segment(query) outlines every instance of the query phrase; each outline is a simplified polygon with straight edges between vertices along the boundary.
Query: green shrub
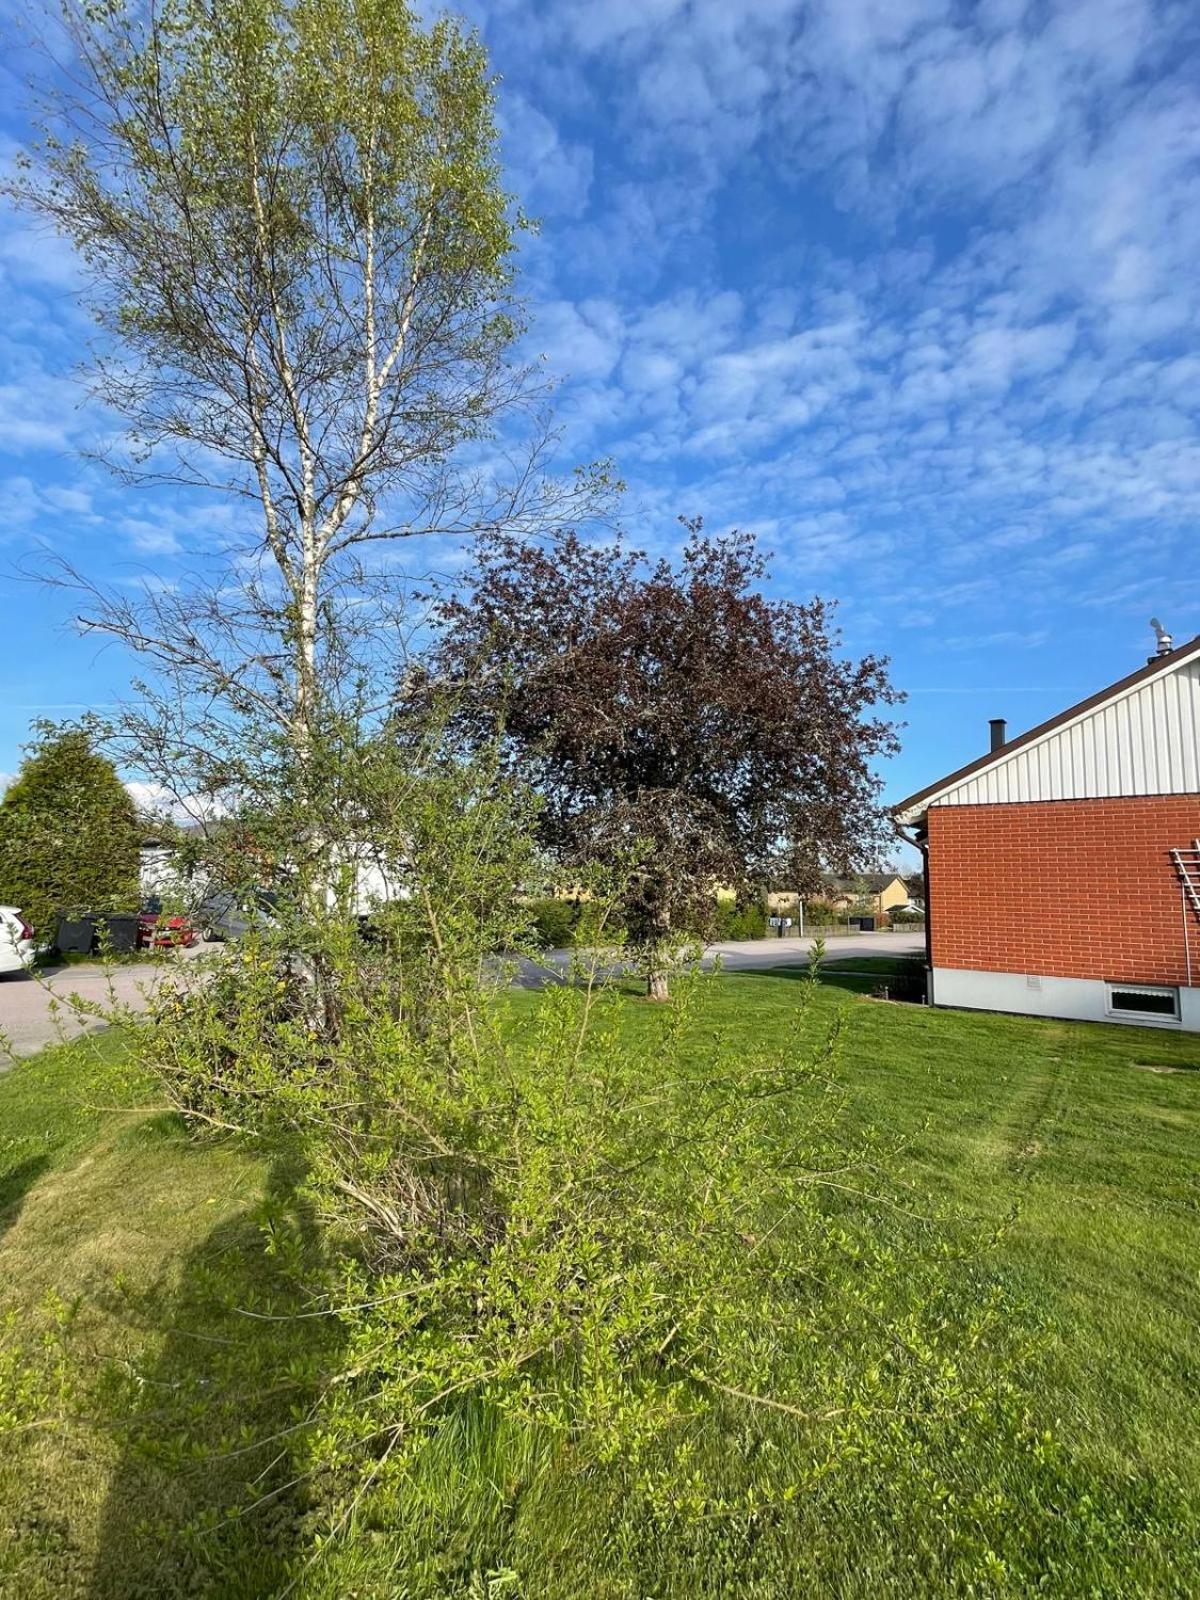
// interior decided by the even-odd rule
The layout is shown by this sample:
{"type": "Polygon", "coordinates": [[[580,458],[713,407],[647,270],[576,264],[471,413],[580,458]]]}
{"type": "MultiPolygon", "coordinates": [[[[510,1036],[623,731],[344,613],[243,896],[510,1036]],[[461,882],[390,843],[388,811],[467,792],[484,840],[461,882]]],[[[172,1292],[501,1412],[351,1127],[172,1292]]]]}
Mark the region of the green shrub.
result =
{"type": "Polygon", "coordinates": [[[764,937],[768,930],[768,920],[766,910],[759,904],[750,904],[741,908],[733,920],[731,937],[735,939],[755,939],[764,937]]]}
{"type": "MultiPolygon", "coordinates": [[[[249,934],[229,957],[170,996],[157,1023],[131,1031],[177,1107],[201,1126],[244,1130],[258,1149],[286,1149],[306,1232],[273,1225],[268,1247],[310,1305],[340,1327],[319,1397],[287,1433],[288,1479],[321,1486],[310,1528],[321,1546],[348,1527],[386,1517],[414,1565],[385,1592],[460,1594],[441,1557],[456,1548],[486,1572],[477,1508],[427,1493],[431,1461],[489,1430],[563,1485],[605,1485],[616,1542],[603,1555],[625,1578],[639,1569],[644,1540],[665,1541],[685,1565],[704,1572],[710,1549],[723,1548],[730,1594],[751,1571],[755,1543],[738,1530],[771,1523],[839,1471],[906,1458],[929,1434],[954,1427],[970,1403],[954,1355],[989,1339],[1005,1308],[986,1283],[954,1301],[942,1291],[961,1249],[890,1172],[890,1152],[872,1137],[842,1134],[837,1079],[843,1013],[814,1018],[820,985],[797,982],[795,1026],[752,1045],[718,1027],[705,1003],[710,979],[690,974],[630,1032],[625,995],[587,981],[552,986],[518,1006],[492,952],[519,946],[521,905],[500,887],[526,877],[526,816],[489,774],[455,768],[408,780],[393,815],[410,893],[379,909],[370,942],[335,905],[249,934]],[[847,1194],[879,1207],[866,1230],[844,1216],[847,1194]],[[746,1471],[729,1476],[728,1451],[701,1443],[736,1436],[746,1471]],[[758,1446],[782,1427],[793,1441],[786,1456],[758,1446]]],[[[603,932],[604,900],[595,899],[587,920],[603,932]]],[[[762,909],[749,907],[741,926],[761,929],[762,909]]],[[[371,780],[400,792],[383,766],[371,780]]]]}
{"type": "Polygon", "coordinates": [[[766,911],[761,904],[730,902],[719,903],[716,917],[714,937],[721,941],[750,940],[764,937],[768,931],[766,911]]]}
{"type": "Polygon", "coordinates": [[[580,918],[580,907],[575,901],[555,897],[547,897],[531,902],[527,908],[534,940],[540,949],[568,948],[573,945],[580,918]]]}
{"type": "Polygon", "coordinates": [[[20,773],[0,802],[0,901],[19,907],[43,939],[53,939],[59,913],[81,911],[129,911],[137,908],[140,833],[134,804],[111,762],[95,752],[86,731],[39,724],[20,773]]]}
{"type": "MultiPolygon", "coordinates": [[[[946,1242],[925,1221],[851,1240],[820,1174],[878,1173],[883,1161],[837,1133],[835,1089],[841,1023],[836,1013],[813,1049],[733,1046],[706,1018],[705,978],[679,983],[671,1008],[652,1008],[634,1039],[620,1029],[621,994],[578,986],[551,987],[517,1023],[504,996],[472,1001],[470,1028],[444,1029],[397,1006],[347,1011],[338,1039],[325,1038],[317,1072],[310,1020],[295,1013],[267,944],[252,936],[216,980],[176,1009],[157,1048],[182,1109],[224,1125],[242,1119],[268,1138],[285,1133],[304,1154],[306,1203],[330,1242],[328,1275],[311,1287],[342,1323],[341,1369],[308,1433],[296,1437],[297,1470],[402,1504],[443,1433],[460,1429],[472,1407],[551,1451],[566,1477],[614,1473],[651,1525],[684,1542],[710,1523],[735,1516],[711,1461],[700,1471],[692,1443],[735,1402],[748,1416],[827,1417],[782,1478],[764,1466],[746,1483],[758,1516],[768,1518],[868,1447],[880,1416],[906,1415],[941,1428],[964,1403],[952,1353],[959,1340],[983,1338],[1000,1309],[988,1296],[949,1315],[936,1290],[946,1242]],[[901,1320],[880,1316],[902,1274],[922,1289],[901,1320]],[[838,1359],[821,1354],[837,1329],[838,1359]]],[[[369,990],[398,992],[382,964],[369,990]]],[[[886,1178],[871,1176],[883,1205],[892,1203],[886,1178]]],[[[799,986],[798,1024],[813,993],[799,986]]]]}

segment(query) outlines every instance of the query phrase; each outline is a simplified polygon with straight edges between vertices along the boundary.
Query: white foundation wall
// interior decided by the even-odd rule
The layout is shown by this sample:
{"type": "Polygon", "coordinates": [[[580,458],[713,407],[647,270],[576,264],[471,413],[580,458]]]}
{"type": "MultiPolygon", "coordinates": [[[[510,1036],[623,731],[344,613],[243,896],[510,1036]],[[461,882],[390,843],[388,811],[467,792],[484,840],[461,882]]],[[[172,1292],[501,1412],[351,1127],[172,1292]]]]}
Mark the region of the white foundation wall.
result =
{"type": "Polygon", "coordinates": [[[1071,1020],[1103,1022],[1200,1032],[1200,988],[1180,988],[1180,1018],[1116,1017],[1108,1010],[1108,985],[1102,980],[1067,978],[934,967],[931,972],[930,1003],[939,1006],[1012,1013],[1071,1020]]]}

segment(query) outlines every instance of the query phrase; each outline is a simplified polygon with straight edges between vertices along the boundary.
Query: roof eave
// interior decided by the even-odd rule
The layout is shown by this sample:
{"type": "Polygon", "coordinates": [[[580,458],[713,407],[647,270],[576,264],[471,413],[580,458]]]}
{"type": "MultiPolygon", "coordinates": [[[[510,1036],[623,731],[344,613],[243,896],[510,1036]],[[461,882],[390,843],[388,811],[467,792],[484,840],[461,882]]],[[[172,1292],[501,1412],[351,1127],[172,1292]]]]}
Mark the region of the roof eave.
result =
{"type": "Polygon", "coordinates": [[[1087,715],[1109,701],[1118,698],[1160,675],[1173,670],[1200,654],[1200,634],[1165,655],[1153,658],[1140,669],[991,751],[905,799],[892,808],[892,817],[899,826],[911,826],[920,822],[930,807],[944,794],[966,779],[1002,761],[1017,750],[1033,744],[1078,718],[1087,715]]]}

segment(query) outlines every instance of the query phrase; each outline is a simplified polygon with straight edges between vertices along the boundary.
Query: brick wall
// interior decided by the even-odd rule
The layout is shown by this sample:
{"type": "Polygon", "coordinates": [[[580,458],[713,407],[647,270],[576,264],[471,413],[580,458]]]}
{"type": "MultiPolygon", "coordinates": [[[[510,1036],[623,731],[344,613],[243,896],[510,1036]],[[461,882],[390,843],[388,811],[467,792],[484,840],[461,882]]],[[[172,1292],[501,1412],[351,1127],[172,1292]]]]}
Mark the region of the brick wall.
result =
{"type": "MultiPolygon", "coordinates": [[[[1156,796],[929,808],[929,896],[934,967],[1171,984],[1187,981],[1179,885],[1166,851],[1200,838],[1200,796],[1156,796]]],[[[1193,916],[1190,931],[1194,975],[1200,973],[1200,921],[1193,916]]]]}

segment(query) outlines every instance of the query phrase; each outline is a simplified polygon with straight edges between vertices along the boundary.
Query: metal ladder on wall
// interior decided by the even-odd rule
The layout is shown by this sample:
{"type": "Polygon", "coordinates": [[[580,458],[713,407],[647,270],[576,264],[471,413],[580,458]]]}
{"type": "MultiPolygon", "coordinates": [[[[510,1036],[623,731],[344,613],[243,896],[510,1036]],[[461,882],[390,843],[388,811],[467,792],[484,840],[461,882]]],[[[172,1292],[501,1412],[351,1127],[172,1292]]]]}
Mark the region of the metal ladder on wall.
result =
{"type": "Polygon", "coordinates": [[[1193,986],[1189,911],[1200,922],[1200,839],[1195,839],[1190,847],[1184,849],[1172,848],[1169,853],[1181,886],[1181,903],[1186,961],[1189,987],[1193,986]]]}

